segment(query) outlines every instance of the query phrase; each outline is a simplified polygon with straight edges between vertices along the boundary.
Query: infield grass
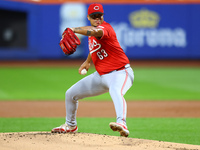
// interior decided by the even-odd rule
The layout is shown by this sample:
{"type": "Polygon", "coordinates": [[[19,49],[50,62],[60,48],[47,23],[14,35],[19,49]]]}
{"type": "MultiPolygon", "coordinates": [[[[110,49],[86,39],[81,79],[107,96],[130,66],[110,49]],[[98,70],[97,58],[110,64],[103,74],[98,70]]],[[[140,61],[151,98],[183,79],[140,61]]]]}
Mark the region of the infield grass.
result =
{"type": "MultiPolygon", "coordinates": [[[[67,89],[82,78],[85,77],[78,74],[78,68],[67,68],[63,67],[45,68],[44,67],[38,68],[26,68],[22,67],[16,68],[6,68],[0,67],[0,100],[64,100],[65,92],[67,89]]],[[[126,100],[200,100],[200,68],[134,68],[135,79],[133,85],[129,91],[125,95],[126,100]]],[[[108,93],[102,95],[90,98],[86,98],[85,100],[111,100],[111,99],[108,93]]],[[[95,68],[91,68],[88,73],[89,74],[93,73],[95,68]]]]}
{"type": "MultiPolygon", "coordinates": [[[[196,145],[200,145],[200,127],[199,129],[200,122],[200,118],[127,118],[127,121],[130,133],[129,137],[136,138],[163,141],[179,143],[191,144],[196,145]]],[[[59,126],[64,123],[64,118],[0,118],[0,132],[19,132],[46,131],[50,132],[52,128],[59,126]]],[[[115,136],[119,136],[119,132],[113,132],[109,127],[109,123],[115,121],[115,118],[77,118],[79,130],[78,132],[91,133],[111,135],[115,136]]]]}

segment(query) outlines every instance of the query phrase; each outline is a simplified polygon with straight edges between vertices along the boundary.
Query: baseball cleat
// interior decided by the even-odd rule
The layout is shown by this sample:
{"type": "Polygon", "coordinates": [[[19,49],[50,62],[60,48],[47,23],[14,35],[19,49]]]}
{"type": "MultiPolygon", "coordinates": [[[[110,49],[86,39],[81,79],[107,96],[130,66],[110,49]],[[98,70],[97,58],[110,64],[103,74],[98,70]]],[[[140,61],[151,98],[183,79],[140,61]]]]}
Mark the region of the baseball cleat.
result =
{"type": "Polygon", "coordinates": [[[126,125],[121,124],[119,123],[111,122],[109,125],[112,130],[114,131],[118,131],[120,134],[120,136],[128,137],[129,133],[128,129],[127,129],[126,125]]]}
{"type": "Polygon", "coordinates": [[[78,131],[78,127],[77,126],[73,127],[68,126],[67,124],[64,124],[60,126],[52,129],[51,132],[52,133],[76,133],[78,131]]]}

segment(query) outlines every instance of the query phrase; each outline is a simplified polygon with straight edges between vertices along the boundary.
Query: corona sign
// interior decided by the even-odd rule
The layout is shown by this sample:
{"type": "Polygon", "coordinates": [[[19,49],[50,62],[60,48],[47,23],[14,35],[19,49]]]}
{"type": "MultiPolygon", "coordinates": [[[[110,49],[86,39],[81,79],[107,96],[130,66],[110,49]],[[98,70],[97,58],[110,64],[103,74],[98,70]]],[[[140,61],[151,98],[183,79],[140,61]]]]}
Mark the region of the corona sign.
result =
{"type": "Polygon", "coordinates": [[[171,47],[178,48],[185,48],[187,45],[187,34],[184,28],[178,26],[176,27],[169,27],[171,26],[161,27],[159,26],[160,20],[165,20],[165,16],[161,16],[158,12],[144,8],[142,9],[133,11],[127,14],[127,15],[129,19],[128,21],[123,21],[116,23],[112,24],[115,30],[119,40],[120,44],[125,51],[130,48],[132,47],[145,48],[143,47],[156,48],[173,48],[171,47]]]}

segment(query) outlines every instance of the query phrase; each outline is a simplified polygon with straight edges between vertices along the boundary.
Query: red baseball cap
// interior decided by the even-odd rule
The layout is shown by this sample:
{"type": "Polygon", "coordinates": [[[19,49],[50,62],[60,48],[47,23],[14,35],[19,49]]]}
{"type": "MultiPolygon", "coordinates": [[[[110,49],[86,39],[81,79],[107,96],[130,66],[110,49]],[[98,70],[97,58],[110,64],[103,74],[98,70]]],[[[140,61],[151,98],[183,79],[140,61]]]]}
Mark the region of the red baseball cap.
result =
{"type": "Polygon", "coordinates": [[[102,5],[97,3],[94,3],[90,5],[88,9],[88,15],[102,14],[104,14],[103,6],[102,5]]]}

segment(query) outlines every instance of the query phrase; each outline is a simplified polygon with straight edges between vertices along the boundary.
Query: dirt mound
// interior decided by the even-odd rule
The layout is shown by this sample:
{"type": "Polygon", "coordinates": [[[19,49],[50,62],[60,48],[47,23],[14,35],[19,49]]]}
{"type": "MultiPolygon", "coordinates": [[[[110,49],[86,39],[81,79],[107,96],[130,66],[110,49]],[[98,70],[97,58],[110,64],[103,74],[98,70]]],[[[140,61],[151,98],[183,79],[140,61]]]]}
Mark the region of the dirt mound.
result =
{"type": "Polygon", "coordinates": [[[148,149],[149,150],[196,150],[200,149],[200,146],[183,144],[173,143],[158,141],[139,139],[114,136],[102,135],[86,133],[66,134],[53,134],[49,132],[22,132],[18,133],[0,133],[0,142],[1,150],[36,150],[34,149],[41,150],[47,149],[50,150],[58,150],[62,149],[69,150],[120,150],[124,149],[129,150],[133,149],[140,150],[148,149]]]}

